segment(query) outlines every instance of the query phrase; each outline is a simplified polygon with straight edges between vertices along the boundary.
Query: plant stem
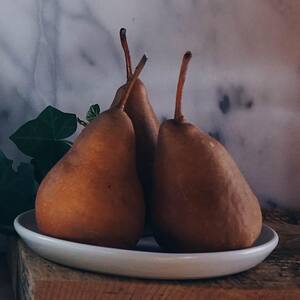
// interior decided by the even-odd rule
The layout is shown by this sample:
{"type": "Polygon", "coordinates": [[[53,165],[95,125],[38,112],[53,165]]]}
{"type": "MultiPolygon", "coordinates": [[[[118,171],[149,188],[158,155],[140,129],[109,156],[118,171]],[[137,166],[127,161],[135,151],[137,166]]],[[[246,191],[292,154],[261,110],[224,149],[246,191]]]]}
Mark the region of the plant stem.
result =
{"type": "Polygon", "coordinates": [[[129,79],[132,75],[132,67],[130,53],[127,41],[126,33],[126,29],[125,28],[121,28],[120,31],[120,37],[121,43],[125,56],[126,65],[127,81],[129,80],[129,79]]]}
{"type": "Polygon", "coordinates": [[[144,54],[136,68],[133,74],[129,79],[128,83],[127,83],[125,92],[122,97],[118,104],[117,103],[117,108],[124,110],[124,108],[128,99],[130,93],[134,85],[144,66],[147,60],[147,56],[144,54]]]}
{"type": "Polygon", "coordinates": [[[188,65],[190,60],[192,56],[192,52],[188,51],[183,56],[180,70],[176,94],[176,101],[174,117],[175,120],[180,123],[184,122],[184,117],[182,114],[182,110],[181,110],[183,87],[185,82],[188,65]]]}
{"type": "Polygon", "coordinates": [[[85,127],[89,124],[83,120],[81,120],[78,116],[77,118],[77,122],[81,125],[85,127]]]}

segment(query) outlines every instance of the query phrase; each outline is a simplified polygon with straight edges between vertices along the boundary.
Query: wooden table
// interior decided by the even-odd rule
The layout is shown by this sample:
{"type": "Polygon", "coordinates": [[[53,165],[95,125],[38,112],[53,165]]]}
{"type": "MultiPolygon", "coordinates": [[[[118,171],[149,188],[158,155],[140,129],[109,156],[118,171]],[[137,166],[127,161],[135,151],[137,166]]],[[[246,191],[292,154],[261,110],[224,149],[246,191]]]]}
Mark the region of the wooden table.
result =
{"type": "Polygon", "coordinates": [[[20,240],[11,241],[11,266],[13,273],[14,290],[20,299],[62,300],[133,299],[167,299],[178,300],[184,299],[191,300],[196,299],[215,300],[233,300],[250,299],[277,300],[281,299],[300,300],[300,214],[287,214],[280,211],[274,211],[265,213],[265,223],[270,224],[280,235],[280,245],[267,260],[252,270],[232,276],[209,280],[173,281],[140,280],[92,273],[75,270],[57,265],[41,258],[28,249],[20,240]]]}

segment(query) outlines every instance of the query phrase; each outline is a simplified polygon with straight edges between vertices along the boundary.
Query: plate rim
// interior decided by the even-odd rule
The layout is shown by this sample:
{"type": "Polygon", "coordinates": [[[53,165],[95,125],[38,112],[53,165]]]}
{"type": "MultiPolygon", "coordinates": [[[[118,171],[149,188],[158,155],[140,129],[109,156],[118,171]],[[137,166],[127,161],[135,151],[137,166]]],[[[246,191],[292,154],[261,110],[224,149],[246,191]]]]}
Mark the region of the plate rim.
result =
{"type": "Polygon", "coordinates": [[[262,226],[267,228],[273,235],[273,237],[265,243],[247,248],[243,249],[231,250],[215,252],[188,252],[182,253],[162,252],[144,251],[128,249],[114,248],[100,246],[70,241],[53,237],[36,232],[29,229],[22,225],[20,221],[25,215],[32,214],[35,216],[35,210],[33,209],[24,212],[20,214],[15,218],[14,223],[14,227],[17,233],[23,238],[19,231],[27,233],[32,236],[40,240],[45,240],[51,243],[60,243],[61,245],[65,245],[69,247],[80,246],[82,250],[100,250],[103,252],[108,252],[113,255],[114,254],[129,254],[143,256],[152,256],[158,258],[170,258],[171,255],[173,259],[174,258],[184,258],[191,257],[195,258],[203,256],[207,256],[211,257],[218,256],[222,255],[229,256],[236,254],[243,255],[251,254],[262,251],[271,247],[271,248],[275,249],[279,241],[279,237],[276,231],[268,225],[263,223],[262,226]]]}

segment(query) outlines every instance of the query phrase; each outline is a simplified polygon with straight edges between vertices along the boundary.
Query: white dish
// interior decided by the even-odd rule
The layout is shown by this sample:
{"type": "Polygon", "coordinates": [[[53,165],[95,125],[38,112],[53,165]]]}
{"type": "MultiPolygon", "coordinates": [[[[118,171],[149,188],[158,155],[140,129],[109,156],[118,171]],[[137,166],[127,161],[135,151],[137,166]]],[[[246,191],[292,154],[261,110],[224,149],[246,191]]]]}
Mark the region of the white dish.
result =
{"type": "Polygon", "coordinates": [[[230,251],[206,253],[184,253],[180,254],[166,253],[159,252],[159,247],[152,238],[144,238],[138,244],[136,250],[127,250],[95,246],[77,243],[54,238],[39,233],[35,223],[34,211],[28,211],[18,216],[14,223],[15,229],[20,236],[24,241],[34,252],[47,259],[60,264],[80,269],[103,273],[142,278],[165,279],[195,279],[217,277],[238,273],[253,268],[264,260],[274,249],[277,245],[279,240],[277,233],[267,225],[263,225],[262,233],[253,247],[246,249],[230,251]]]}

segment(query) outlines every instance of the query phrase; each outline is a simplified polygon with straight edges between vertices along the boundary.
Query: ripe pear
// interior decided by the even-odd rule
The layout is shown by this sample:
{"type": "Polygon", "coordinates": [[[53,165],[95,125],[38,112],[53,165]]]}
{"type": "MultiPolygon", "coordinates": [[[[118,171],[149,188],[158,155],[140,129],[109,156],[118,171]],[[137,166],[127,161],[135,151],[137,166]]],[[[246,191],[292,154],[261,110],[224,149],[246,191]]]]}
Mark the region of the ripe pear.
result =
{"type": "Polygon", "coordinates": [[[188,51],[183,57],[177,89],[175,114],[174,119],[167,120],[160,127],[154,165],[154,197],[152,203],[152,215],[154,235],[161,247],[173,252],[187,252],[220,251],[245,248],[251,246],[260,234],[262,225],[262,217],[259,202],[244,178],[236,164],[224,147],[216,140],[192,124],[187,122],[181,113],[181,105],[182,91],[188,64],[192,54],[188,51]]]}
{"type": "MultiPolygon", "coordinates": [[[[125,107],[125,111],[132,121],[136,137],[136,150],[138,175],[143,188],[146,205],[152,197],[153,183],[152,184],[153,172],[154,155],[157,142],[157,138],[160,124],[156,115],[149,101],[147,90],[143,82],[138,78],[130,94],[125,107]]],[[[112,107],[118,104],[122,95],[126,89],[128,82],[132,75],[132,70],[131,59],[126,36],[126,29],[122,28],[120,31],[120,39],[124,51],[126,64],[127,82],[119,88],[112,104],[112,107]]]]}
{"type": "Polygon", "coordinates": [[[135,135],[131,120],[123,110],[131,90],[147,59],[144,55],[130,80],[118,105],[102,113],[80,133],[70,150],[50,171],[44,179],[39,187],[36,199],[36,219],[39,230],[44,234],[73,241],[110,247],[125,248],[131,248],[136,244],[142,233],[144,225],[145,208],[142,189],[136,172],[135,151],[135,135]]]}

